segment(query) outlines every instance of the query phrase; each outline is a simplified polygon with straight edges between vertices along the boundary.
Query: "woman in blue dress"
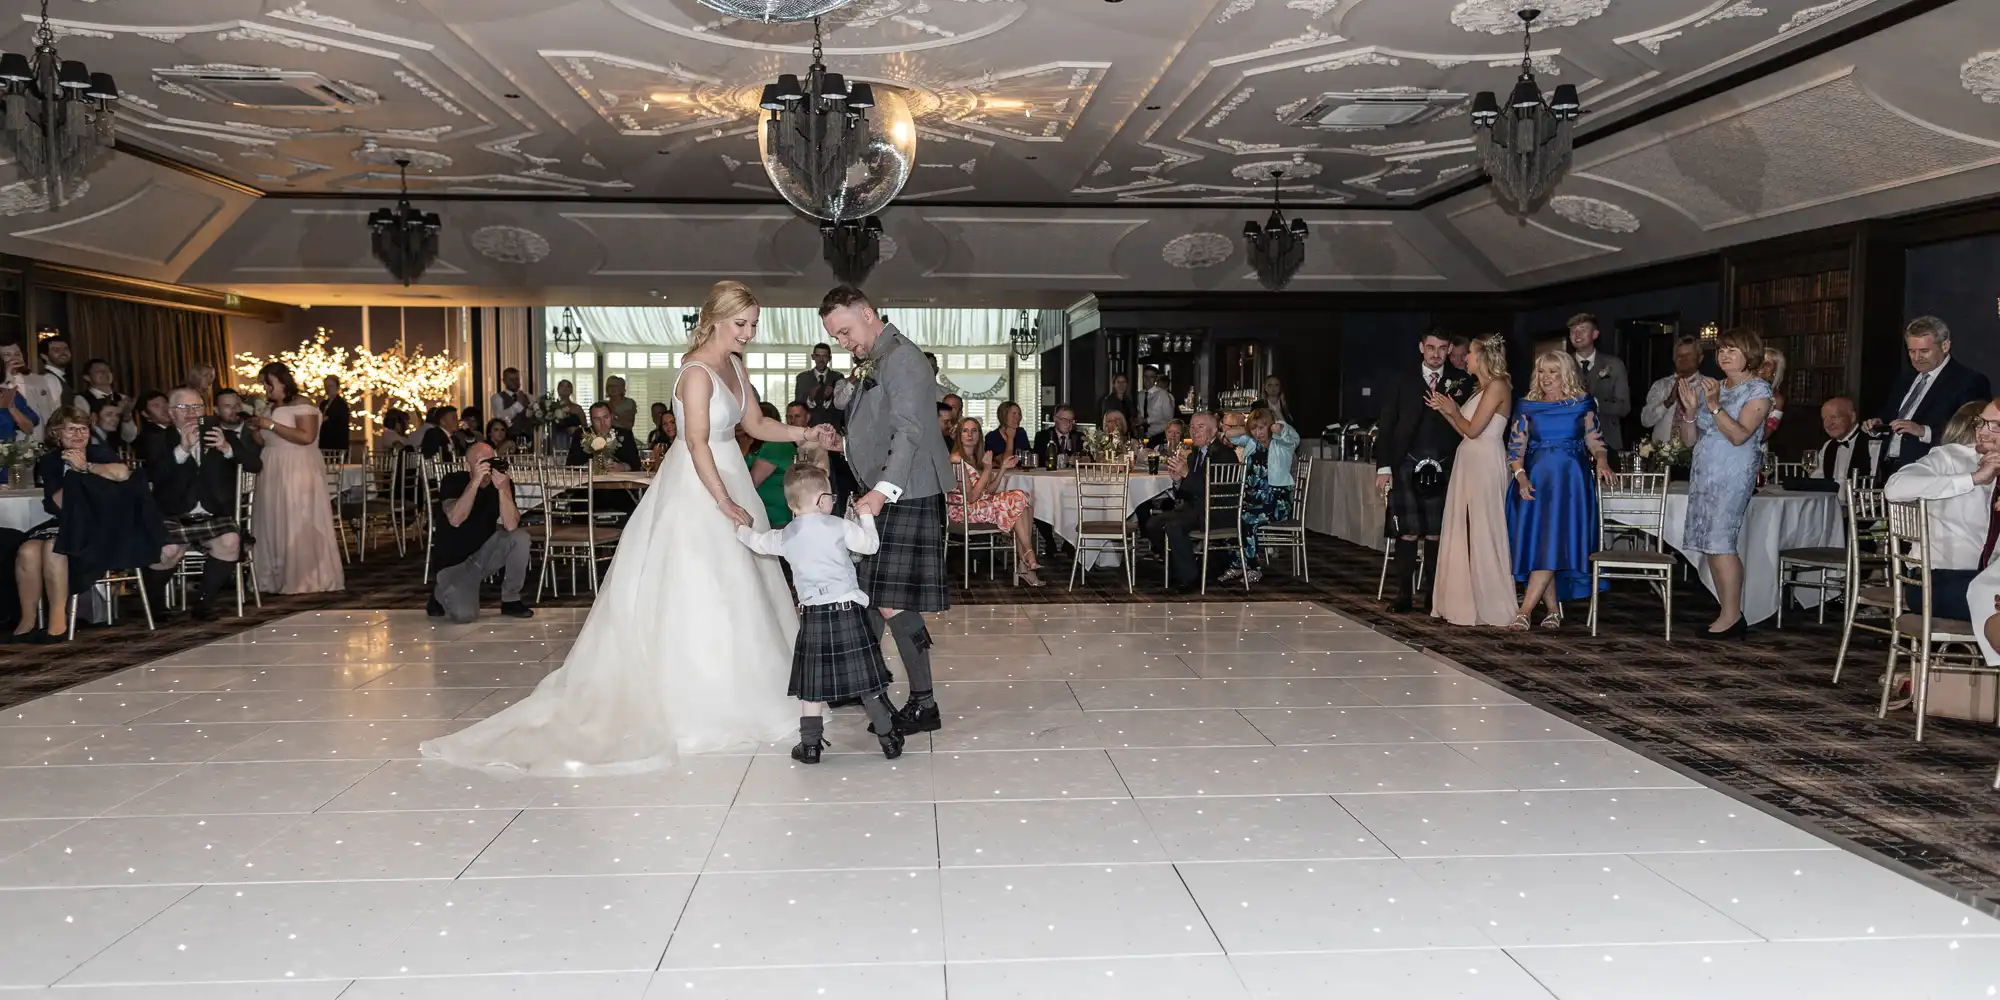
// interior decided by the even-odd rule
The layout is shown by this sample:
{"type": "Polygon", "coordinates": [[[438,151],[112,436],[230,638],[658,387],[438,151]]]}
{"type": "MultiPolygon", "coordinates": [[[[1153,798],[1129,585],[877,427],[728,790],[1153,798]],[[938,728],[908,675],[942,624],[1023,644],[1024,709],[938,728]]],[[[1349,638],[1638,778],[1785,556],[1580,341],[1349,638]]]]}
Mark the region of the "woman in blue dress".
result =
{"type": "Polygon", "coordinates": [[[1509,463],[1515,488],[1508,495],[1507,515],[1515,579],[1526,584],[1519,611],[1509,628],[1525,631],[1538,602],[1548,609],[1539,626],[1548,630],[1561,627],[1561,602],[1589,596],[1590,555],[1596,547],[1597,523],[1596,484],[1588,469],[1594,464],[1597,479],[1610,482],[1614,477],[1600,432],[1595,399],[1583,388],[1574,360],[1566,351],[1552,350],[1537,357],[1533,377],[1509,433],[1509,463]]]}
{"type": "Polygon", "coordinates": [[[1761,469],[1761,446],[1774,398],[1770,385],[1755,375],[1763,361],[1764,345],[1757,332],[1738,328],[1724,332],[1717,338],[1716,363],[1725,376],[1721,382],[1704,376],[1686,380],[1680,386],[1681,402],[1696,415],[1697,440],[1694,448],[1682,550],[1704,554],[1721,610],[1706,634],[1714,638],[1742,637],[1748,628],[1740,610],[1744,573],[1736,543],[1761,469]]]}

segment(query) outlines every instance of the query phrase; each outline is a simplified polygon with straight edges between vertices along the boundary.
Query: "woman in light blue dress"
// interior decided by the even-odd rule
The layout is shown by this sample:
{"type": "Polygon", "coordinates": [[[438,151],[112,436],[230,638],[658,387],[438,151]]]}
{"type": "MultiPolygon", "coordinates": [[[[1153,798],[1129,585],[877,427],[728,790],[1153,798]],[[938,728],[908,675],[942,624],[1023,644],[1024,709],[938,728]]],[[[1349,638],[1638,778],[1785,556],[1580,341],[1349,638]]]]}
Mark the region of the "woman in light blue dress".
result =
{"type": "Polygon", "coordinates": [[[1703,376],[1689,379],[1680,384],[1681,401],[1696,414],[1697,441],[1694,447],[1682,550],[1705,555],[1721,611],[1706,633],[1713,638],[1742,637],[1748,629],[1740,609],[1744,572],[1737,542],[1761,468],[1761,444],[1773,401],[1772,388],[1754,374],[1763,361],[1764,345],[1757,332],[1739,328],[1724,332],[1717,340],[1716,361],[1725,378],[1720,382],[1703,376]]]}

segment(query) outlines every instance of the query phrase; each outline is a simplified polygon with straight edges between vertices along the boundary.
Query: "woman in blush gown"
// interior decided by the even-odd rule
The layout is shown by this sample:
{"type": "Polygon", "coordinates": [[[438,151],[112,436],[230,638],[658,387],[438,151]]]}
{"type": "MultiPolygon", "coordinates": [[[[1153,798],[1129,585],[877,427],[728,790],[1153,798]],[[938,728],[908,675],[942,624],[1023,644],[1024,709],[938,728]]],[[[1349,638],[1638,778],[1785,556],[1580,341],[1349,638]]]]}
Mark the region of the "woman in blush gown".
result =
{"type": "Polygon", "coordinates": [[[739,421],[757,440],[801,442],[816,432],[770,420],[762,414],[738,356],[756,332],[760,307],[745,285],[727,280],[712,287],[692,335],[673,403],[682,433],[627,523],[595,602],[564,664],[523,700],[463,731],[421,744],[422,755],[456,764],[548,776],[636,774],[672,768],[681,754],[747,749],[791,736],[797,728],[796,702],[786,696],[798,621],[778,559],[753,553],[734,536],[737,525],[768,530],[766,512],[733,440],[739,421]]]}
{"type": "Polygon", "coordinates": [[[344,590],[342,555],[335,531],[325,463],[317,445],[321,414],[317,405],[300,395],[292,373],[286,364],[272,361],[259,372],[270,408],[266,415],[249,417],[249,426],[261,433],[263,466],[256,479],[251,533],[258,585],[267,592],[295,594],[344,590]]]}
{"type": "Polygon", "coordinates": [[[1596,487],[1588,468],[1594,463],[1598,481],[1615,481],[1600,432],[1595,400],[1583,387],[1572,355],[1558,348],[1538,356],[1530,389],[1522,401],[1509,436],[1509,457],[1516,490],[1508,496],[1507,513],[1515,578],[1527,585],[1511,629],[1526,630],[1537,602],[1548,608],[1539,626],[1551,630],[1562,624],[1561,602],[1589,596],[1590,557],[1598,537],[1596,487]]]}
{"type": "Polygon", "coordinates": [[[1464,439],[1457,449],[1445,501],[1445,515],[1433,579],[1432,615],[1461,626],[1506,626],[1516,613],[1515,592],[1510,562],[1505,497],[1508,479],[1505,431],[1513,390],[1507,373],[1504,338],[1495,334],[1475,339],[1468,354],[1468,370],[1478,381],[1478,390],[1461,405],[1434,390],[1425,403],[1442,415],[1464,439]]]}

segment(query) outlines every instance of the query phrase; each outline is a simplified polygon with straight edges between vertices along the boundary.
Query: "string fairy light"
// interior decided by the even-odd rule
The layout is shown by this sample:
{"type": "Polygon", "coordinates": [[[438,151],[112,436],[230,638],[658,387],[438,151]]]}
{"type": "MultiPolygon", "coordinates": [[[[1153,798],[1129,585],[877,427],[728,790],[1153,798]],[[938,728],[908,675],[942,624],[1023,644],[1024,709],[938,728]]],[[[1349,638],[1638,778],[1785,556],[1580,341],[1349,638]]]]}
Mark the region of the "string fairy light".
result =
{"type": "Polygon", "coordinates": [[[396,407],[420,415],[430,407],[446,402],[455,395],[466,366],[442,355],[410,354],[400,347],[377,353],[361,348],[334,347],[328,344],[329,330],[319,327],[313,340],[276,355],[264,358],[248,352],[238,353],[235,368],[247,397],[261,398],[263,390],[257,374],[265,364],[275,361],[286,364],[301,387],[320,387],[328,376],[339,377],[343,396],[354,411],[379,424],[381,413],[368,411],[364,403],[371,395],[383,412],[396,407]]]}

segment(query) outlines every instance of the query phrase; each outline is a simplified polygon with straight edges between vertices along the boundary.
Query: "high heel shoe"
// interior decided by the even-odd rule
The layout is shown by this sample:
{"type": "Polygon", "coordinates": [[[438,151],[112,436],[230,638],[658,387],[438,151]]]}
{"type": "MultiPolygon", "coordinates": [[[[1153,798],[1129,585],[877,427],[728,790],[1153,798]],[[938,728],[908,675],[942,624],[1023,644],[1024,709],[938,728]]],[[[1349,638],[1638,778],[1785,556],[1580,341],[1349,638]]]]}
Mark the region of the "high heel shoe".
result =
{"type": "Polygon", "coordinates": [[[1708,639],[1720,641],[1733,639],[1741,641],[1747,639],[1748,628],[1746,618],[1740,617],[1737,621],[1727,628],[1720,631],[1708,630],[1703,633],[1708,639]]]}
{"type": "Polygon", "coordinates": [[[1563,621],[1563,612],[1559,609],[1544,616],[1538,626],[1543,629],[1556,630],[1561,628],[1563,621]]]}
{"type": "Polygon", "coordinates": [[[1045,585],[1035,572],[1038,567],[1032,567],[1025,569],[1015,569],[1013,581],[1015,586],[1025,585],[1038,588],[1045,585]]]}
{"type": "Polygon", "coordinates": [[[1513,620],[1506,628],[1510,631],[1526,632],[1530,630],[1530,618],[1526,615],[1516,615],[1513,620]]]}

